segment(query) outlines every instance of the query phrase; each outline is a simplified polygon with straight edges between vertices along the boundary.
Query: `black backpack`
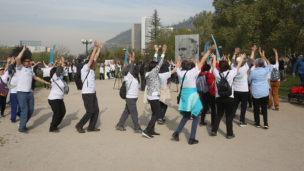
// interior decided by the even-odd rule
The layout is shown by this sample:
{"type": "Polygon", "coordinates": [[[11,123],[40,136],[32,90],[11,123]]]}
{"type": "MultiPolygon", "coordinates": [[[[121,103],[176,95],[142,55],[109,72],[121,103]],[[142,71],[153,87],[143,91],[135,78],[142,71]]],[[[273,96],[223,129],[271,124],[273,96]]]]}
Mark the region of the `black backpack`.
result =
{"type": "MultiPolygon", "coordinates": [[[[127,90],[126,86],[126,82],[125,80],[122,84],[122,85],[119,92],[120,96],[122,99],[126,99],[127,90]]],[[[132,82],[131,80],[131,83],[128,89],[129,90],[131,86],[132,82]]]]}
{"type": "Polygon", "coordinates": [[[86,77],[82,83],[81,77],[81,73],[79,72],[78,72],[74,75],[74,79],[76,84],[76,86],[78,90],[82,90],[83,84],[83,83],[87,78],[90,72],[90,70],[87,75],[86,76],[86,77]]]}
{"type": "Polygon", "coordinates": [[[222,97],[228,97],[232,95],[232,89],[227,79],[227,77],[229,73],[229,71],[225,77],[220,74],[222,73],[219,73],[219,74],[221,78],[220,82],[217,84],[218,92],[219,96],[222,97]]]}

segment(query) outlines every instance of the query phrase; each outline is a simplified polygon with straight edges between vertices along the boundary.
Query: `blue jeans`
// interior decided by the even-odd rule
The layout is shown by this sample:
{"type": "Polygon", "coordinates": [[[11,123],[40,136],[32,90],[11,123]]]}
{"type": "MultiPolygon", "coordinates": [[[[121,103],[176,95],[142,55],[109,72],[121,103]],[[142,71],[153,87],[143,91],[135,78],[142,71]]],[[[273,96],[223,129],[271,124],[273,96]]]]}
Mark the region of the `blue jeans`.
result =
{"type": "Polygon", "coordinates": [[[25,131],[26,125],[26,124],[31,117],[34,110],[34,96],[32,92],[17,92],[17,97],[19,104],[21,112],[20,121],[19,131],[25,131]]]}
{"type": "Polygon", "coordinates": [[[303,74],[299,73],[298,74],[300,78],[302,84],[303,82],[304,84],[304,72],[303,74]]]}
{"type": "Polygon", "coordinates": [[[14,120],[16,120],[16,115],[19,116],[20,116],[20,108],[17,97],[17,93],[12,93],[10,94],[11,106],[11,118],[12,122],[14,120]],[[18,113],[17,110],[17,106],[18,108],[18,113]]]}
{"type": "MultiPolygon", "coordinates": [[[[190,118],[191,114],[190,112],[183,112],[185,113],[176,131],[176,133],[180,134],[185,125],[190,118]]],[[[199,120],[199,116],[197,116],[197,117],[193,115],[193,118],[191,132],[190,139],[195,139],[197,128],[199,120]]]]}
{"type": "Polygon", "coordinates": [[[163,119],[167,110],[168,106],[162,102],[160,101],[161,112],[160,113],[160,119],[163,119]]]}

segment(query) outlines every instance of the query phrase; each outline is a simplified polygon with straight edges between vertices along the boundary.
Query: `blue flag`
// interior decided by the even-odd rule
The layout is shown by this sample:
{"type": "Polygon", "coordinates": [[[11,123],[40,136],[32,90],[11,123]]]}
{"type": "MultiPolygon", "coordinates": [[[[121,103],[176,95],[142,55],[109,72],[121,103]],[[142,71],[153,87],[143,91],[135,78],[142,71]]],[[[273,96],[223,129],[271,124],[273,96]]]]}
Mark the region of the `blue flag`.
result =
{"type": "Polygon", "coordinates": [[[55,49],[55,45],[57,44],[54,44],[51,54],[50,58],[49,63],[53,62],[53,58],[55,49]]]}
{"type": "MultiPolygon", "coordinates": [[[[204,54],[205,52],[205,55],[208,51],[209,47],[209,42],[207,42],[205,46],[204,54]]],[[[206,61],[209,63],[209,55],[206,61]]]]}
{"type": "Polygon", "coordinates": [[[160,61],[159,56],[157,53],[157,57],[158,61],[160,61]]]}
{"type": "Polygon", "coordinates": [[[219,62],[221,60],[220,53],[219,53],[217,45],[215,40],[212,34],[211,35],[213,40],[216,47],[216,54],[217,54],[219,58],[219,62]]]}
{"type": "Polygon", "coordinates": [[[125,52],[125,66],[128,62],[126,61],[128,61],[128,57],[127,53],[128,51],[128,47],[125,52]]]}

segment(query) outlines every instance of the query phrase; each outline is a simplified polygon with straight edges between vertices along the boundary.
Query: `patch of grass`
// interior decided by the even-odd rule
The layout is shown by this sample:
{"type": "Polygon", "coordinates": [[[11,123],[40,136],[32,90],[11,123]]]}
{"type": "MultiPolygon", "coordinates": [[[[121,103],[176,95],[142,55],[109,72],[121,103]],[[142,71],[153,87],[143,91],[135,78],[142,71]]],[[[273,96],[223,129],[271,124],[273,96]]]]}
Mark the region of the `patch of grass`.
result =
{"type": "Polygon", "coordinates": [[[9,139],[5,139],[2,137],[0,137],[0,147],[3,147],[8,140],[9,139]]]}
{"type": "Polygon", "coordinates": [[[279,95],[282,96],[287,97],[290,90],[293,86],[297,87],[301,82],[299,76],[297,75],[296,74],[295,78],[291,75],[286,75],[287,82],[286,80],[285,82],[281,81],[280,84],[279,95]]]}

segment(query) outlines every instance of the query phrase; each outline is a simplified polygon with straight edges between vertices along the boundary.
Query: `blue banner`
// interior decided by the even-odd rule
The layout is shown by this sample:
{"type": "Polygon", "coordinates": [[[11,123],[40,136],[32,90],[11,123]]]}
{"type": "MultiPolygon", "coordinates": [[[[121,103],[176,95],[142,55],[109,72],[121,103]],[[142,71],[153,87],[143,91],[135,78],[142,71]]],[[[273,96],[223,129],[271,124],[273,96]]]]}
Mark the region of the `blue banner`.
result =
{"type": "Polygon", "coordinates": [[[213,40],[216,47],[216,53],[218,56],[219,62],[221,60],[220,53],[219,53],[217,45],[215,40],[212,34],[211,35],[213,40]]]}
{"type": "Polygon", "coordinates": [[[51,54],[49,61],[49,63],[53,62],[53,58],[55,49],[55,45],[57,44],[54,44],[51,54]]]}
{"type": "Polygon", "coordinates": [[[160,60],[159,55],[157,53],[157,59],[159,63],[160,60]]]}
{"type": "MultiPolygon", "coordinates": [[[[209,47],[209,42],[207,42],[205,46],[204,54],[205,52],[205,55],[208,51],[209,47]]],[[[208,55],[206,62],[207,61],[208,64],[209,62],[209,57],[208,55]]]]}
{"type": "Polygon", "coordinates": [[[127,65],[128,61],[128,57],[127,53],[128,51],[128,47],[125,52],[125,65],[127,65]]]}

